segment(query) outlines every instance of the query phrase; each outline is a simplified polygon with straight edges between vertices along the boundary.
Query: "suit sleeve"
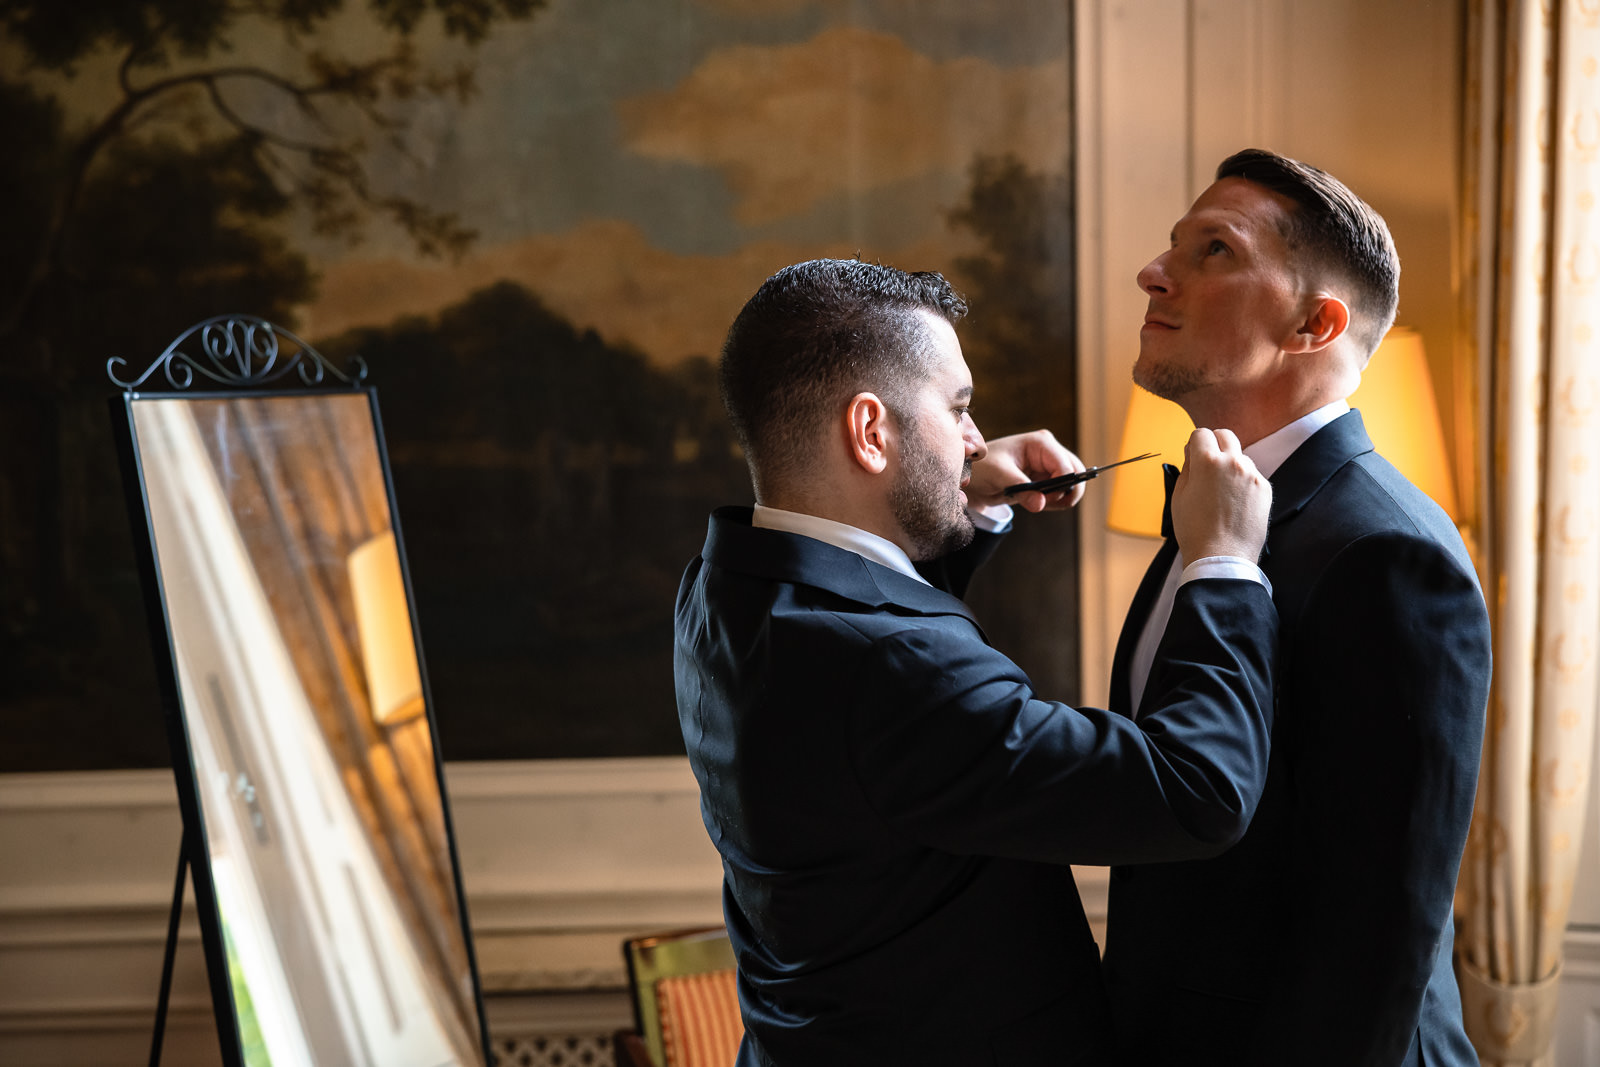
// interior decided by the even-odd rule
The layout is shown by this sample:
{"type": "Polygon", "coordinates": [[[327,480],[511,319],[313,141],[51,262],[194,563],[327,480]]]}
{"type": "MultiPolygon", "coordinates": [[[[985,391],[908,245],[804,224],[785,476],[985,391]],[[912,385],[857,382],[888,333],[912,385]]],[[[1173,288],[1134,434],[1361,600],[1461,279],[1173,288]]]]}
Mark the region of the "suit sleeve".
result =
{"type": "Polygon", "coordinates": [[[1472,808],[1484,725],[1491,645],[1486,608],[1473,576],[1435,543],[1387,533],[1368,537],[1346,549],[1318,580],[1304,607],[1292,651],[1298,662],[1285,664],[1285,715],[1277,743],[1290,746],[1295,827],[1290,881],[1305,898],[1294,901],[1293,954],[1279,1036],[1318,1034],[1307,1064],[1400,1063],[1416,1031],[1424,991],[1451,927],[1448,918],[1472,808]]]}
{"type": "Polygon", "coordinates": [[[939,850],[1069,863],[1101,864],[1194,858],[1216,854],[1242,835],[1264,786],[1272,715],[1271,668],[1277,641],[1277,613],[1265,588],[1254,582],[1213,578],[1189,583],[1181,590],[1162,653],[1170,662],[1158,710],[1136,723],[1112,712],[1039,700],[1019,667],[974,636],[963,619],[946,626],[908,626],[874,643],[853,689],[853,755],[860,785],[879,814],[914,839],[939,850]]]}

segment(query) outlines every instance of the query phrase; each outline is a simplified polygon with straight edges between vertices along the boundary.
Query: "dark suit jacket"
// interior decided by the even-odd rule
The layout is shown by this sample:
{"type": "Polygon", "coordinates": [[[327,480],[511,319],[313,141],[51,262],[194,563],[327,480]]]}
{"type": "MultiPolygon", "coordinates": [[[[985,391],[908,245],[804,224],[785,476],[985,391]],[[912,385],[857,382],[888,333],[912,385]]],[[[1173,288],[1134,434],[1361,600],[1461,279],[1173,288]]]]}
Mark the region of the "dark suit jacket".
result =
{"type": "Polygon", "coordinates": [[[1022,671],[988,644],[966,606],[952,595],[815,539],[751,527],[749,508],[717,511],[701,556],[689,565],[677,600],[675,670],[680,721],[710,836],[724,859],[724,912],[737,955],[746,1038],[740,1064],[849,1065],[1101,1064],[1109,1062],[1110,1023],[1098,957],[1068,865],[1214,855],[1237,838],[1251,813],[1265,770],[1276,613],[1259,583],[1220,580],[1189,583],[1179,595],[1167,650],[1173,661],[1160,711],[1138,725],[1113,713],[1038,700],[1022,671]]]}
{"type": "MultiPolygon", "coordinates": [[[[1477,1064],[1461,1028],[1459,996],[1451,967],[1453,891],[1473,805],[1490,671],[1490,638],[1486,610],[1467,551],[1446,515],[1374,451],[1357,411],[1324,427],[1288,458],[1273,477],[1274,502],[1263,568],[1272,582],[1282,627],[1277,678],[1277,716],[1266,792],[1243,842],[1216,859],[1112,870],[1105,965],[1126,1063],[1376,1067],[1477,1064]]],[[[1126,712],[1129,657],[1171,556],[1165,548],[1144,581],[1121,636],[1113,668],[1112,705],[1126,712]]]]}

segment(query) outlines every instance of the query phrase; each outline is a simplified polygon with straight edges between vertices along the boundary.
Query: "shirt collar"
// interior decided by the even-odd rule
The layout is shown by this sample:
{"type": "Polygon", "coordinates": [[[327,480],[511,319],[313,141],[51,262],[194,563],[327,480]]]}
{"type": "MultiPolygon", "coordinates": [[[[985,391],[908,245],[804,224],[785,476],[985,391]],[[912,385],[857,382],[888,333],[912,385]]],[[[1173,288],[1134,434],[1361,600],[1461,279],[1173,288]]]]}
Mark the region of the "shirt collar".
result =
{"type": "Polygon", "coordinates": [[[1351,410],[1347,400],[1339,399],[1315,410],[1286,425],[1242,450],[1255,464],[1262,476],[1270,478],[1288,457],[1319,430],[1351,410]]]}
{"type": "Polygon", "coordinates": [[[806,536],[857,554],[871,561],[900,572],[925,584],[930,584],[916,570],[906,553],[891,541],[855,527],[817,516],[778,509],[756,504],[753,509],[752,526],[806,536]]]}

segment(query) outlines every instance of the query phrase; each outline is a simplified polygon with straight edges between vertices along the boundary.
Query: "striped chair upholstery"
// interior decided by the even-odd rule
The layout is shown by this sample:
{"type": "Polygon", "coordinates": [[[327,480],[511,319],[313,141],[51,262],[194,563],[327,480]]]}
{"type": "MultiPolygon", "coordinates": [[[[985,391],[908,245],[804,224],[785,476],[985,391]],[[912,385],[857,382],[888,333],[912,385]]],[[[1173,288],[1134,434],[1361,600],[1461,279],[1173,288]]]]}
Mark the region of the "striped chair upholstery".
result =
{"type": "Polygon", "coordinates": [[[619,1067],[732,1067],[743,1031],[737,1000],[734,953],[725,929],[719,926],[676,931],[625,940],[622,947],[635,1014],[635,1030],[616,1034],[615,1046],[619,1067]]]}
{"type": "Polygon", "coordinates": [[[656,988],[666,1067],[733,1067],[743,1032],[737,996],[736,972],[733,968],[687,975],[659,979],[656,988]]]}

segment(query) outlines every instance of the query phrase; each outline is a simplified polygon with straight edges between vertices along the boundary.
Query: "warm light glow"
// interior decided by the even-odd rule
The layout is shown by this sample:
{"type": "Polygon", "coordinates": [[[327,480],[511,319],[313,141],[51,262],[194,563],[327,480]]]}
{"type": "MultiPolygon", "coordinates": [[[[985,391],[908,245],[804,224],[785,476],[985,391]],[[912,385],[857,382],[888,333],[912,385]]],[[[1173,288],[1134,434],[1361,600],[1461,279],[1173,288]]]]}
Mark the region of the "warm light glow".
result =
{"type": "Polygon", "coordinates": [[[349,556],[348,567],[360,642],[374,719],[381,725],[395,725],[420,715],[424,709],[418,664],[395,538],[390,530],[357,547],[349,556]]]}
{"type": "Polygon", "coordinates": [[[1114,459],[1155,451],[1160,453],[1159,458],[1132,464],[1101,476],[1113,479],[1107,524],[1113,531],[1142,536],[1159,537],[1164,498],[1162,464],[1169,463],[1182,467],[1184,446],[1194,426],[1181,407],[1133,385],[1121,446],[1114,459]]]}
{"type": "MultiPolygon", "coordinates": [[[[1457,521],[1459,510],[1422,338],[1412,328],[1394,327],[1376,351],[1363,374],[1360,388],[1349,398],[1351,406],[1358,409],[1377,450],[1457,521]]],[[[1134,385],[1118,457],[1160,450],[1161,462],[1182,463],[1182,450],[1193,425],[1181,408],[1134,385]]],[[[1115,478],[1106,525],[1113,531],[1159,538],[1164,489],[1158,462],[1135,464],[1105,476],[1115,478]]]]}
{"type": "Polygon", "coordinates": [[[1454,521],[1459,521],[1459,508],[1422,338],[1412,328],[1396,327],[1390,331],[1363,372],[1361,387],[1350,397],[1351,406],[1359,409],[1377,451],[1396,466],[1409,480],[1438,503],[1454,521]]]}

